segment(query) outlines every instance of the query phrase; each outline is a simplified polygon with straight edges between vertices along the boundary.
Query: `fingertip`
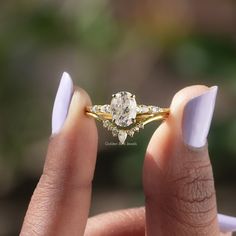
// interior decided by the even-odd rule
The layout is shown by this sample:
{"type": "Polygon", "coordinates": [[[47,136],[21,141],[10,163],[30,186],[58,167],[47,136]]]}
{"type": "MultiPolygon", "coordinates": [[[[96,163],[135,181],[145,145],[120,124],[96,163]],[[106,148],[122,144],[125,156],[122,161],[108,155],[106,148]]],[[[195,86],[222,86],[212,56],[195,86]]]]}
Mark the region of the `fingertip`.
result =
{"type": "Polygon", "coordinates": [[[76,176],[73,178],[77,184],[88,185],[90,184],[93,178],[93,174],[95,166],[96,161],[98,138],[97,128],[95,122],[95,120],[89,117],[85,113],[85,107],[91,104],[90,97],[86,91],[79,87],[75,87],[74,92],[72,96],[70,105],[67,117],[63,126],[59,133],[55,135],[53,135],[50,141],[48,150],[47,161],[44,169],[47,171],[51,169],[57,169],[57,171],[62,173],[70,170],[72,176],[76,176]]]}
{"type": "Polygon", "coordinates": [[[209,90],[209,87],[208,87],[204,85],[192,85],[194,86],[189,86],[182,89],[175,94],[173,98],[170,107],[170,111],[171,109],[170,115],[168,119],[168,122],[173,122],[176,124],[182,125],[181,124],[182,116],[185,105],[189,102],[188,101],[195,97],[200,95],[209,90]]]}
{"type": "Polygon", "coordinates": [[[185,87],[176,93],[173,98],[170,107],[170,114],[168,118],[156,129],[151,139],[147,149],[148,152],[152,153],[156,151],[157,153],[162,152],[167,149],[163,147],[168,146],[169,148],[171,142],[174,140],[179,143],[182,143],[183,138],[182,137],[182,129],[183,115],[186,104],[192,99],[200,95],[205,93],[210,90],[217,91],[217,85],[210,88],[204,85],[195,85],[193,86],[185,87]],[[156,147],[162,147],[161,150],[156,147]]]}
{"type": "Polygon", "coordinates": [[[88,132],[86,136],[92,136],[96,138],[97,140],[97,130],[96,126],[95,121],[96,120],[92,119],[86,115],[85,110],[86,106],[87,106],[91,105],[91,101],[90,97],[87,92],[83,89],[79,87],[75,87],[75,89],[72,97],[71,102],[69,109],[67,118],[64,126],[62,131],[64,134],[73,132],[72,133],[79,129],[82,130],[88,130],[88,132]]]}
{"type": "Polygon", "coordinates": [[[164,156],[168,156],[166,152],[170,152],[173,149],[174,143],[182,143],[182,133],[181,128],[182,124],[183,112],[184,108],[188,101],[197,96],[205,92],[210,88],[204,85],[195,85],[193,86],[185,87],[176,93],[173,98],[170,107],[170,114],[168,118],[156,129],[151,139],[147,148],[147,153],[153,156],[157,156],[159,157],[156,161],[162,166],[162,160],[160,157],[164,156]]]}

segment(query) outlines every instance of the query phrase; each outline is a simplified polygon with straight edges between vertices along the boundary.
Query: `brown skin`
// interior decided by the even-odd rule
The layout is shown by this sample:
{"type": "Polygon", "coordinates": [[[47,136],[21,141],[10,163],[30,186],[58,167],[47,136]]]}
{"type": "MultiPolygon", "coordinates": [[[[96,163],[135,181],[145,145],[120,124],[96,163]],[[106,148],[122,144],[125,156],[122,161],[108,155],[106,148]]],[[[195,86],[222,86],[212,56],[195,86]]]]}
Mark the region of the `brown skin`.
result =
{"type": "Polygon", "coordinates": [[[208,155],[207,146],[199,149],[195,149],[188,147],[183,143],[181,131],[183,110],[185,105],[188,100],[208,90],[205,86],[196,86],[183,89],[175,96],[171,105],[171,115],[167,121],[160,126],[153,136],[149,144],[144,164],[144,172],[143,176],[144,188],[146,199],[147,227],[147,235],[219,235],[215,194],[214,183],[210,160],[208,155]]]}
{"type": "Polygon", "coordinates": [[[67,119],[61,132],[50,138],[49,146],[43,173],[35,190],[26,215],[21,233],[21,235],[27,235],[31,236],[36,235],[83,235],[87,219],[90,206],[91,190],[91,185],[93,177],[96,160],[97,146],[98,137],[94,119],[88,119],[84,114],[84,107],[90,103],[89,97],[83,90],[79,90],[79,93],[75,92],[72,100],[67,119]]]}
{"type": "Polygon", "coordinates": [[[146,231],[146,236],[177,235],[220,235],[218,224],[214,184],[211,166],[206,146],[200,149],[192,149],[183,144],[181,132],[182,116],[184,107],[187,101],[193,97],[205,92],[208,88],[204,86],[192,86],[182,90],[175,96],[171,105],[171,113],[167,121],[162,124],[156,131],[150,141],[144,162],[143,175],[143,183],[146,200],[145,208],[129,209],[99,215],[88,219],[88,214],[90,207],[91,187],[96,160],[97,148],[97,131],[94,119],[87,117],[84,113],[84,106],[91,104],[89,97],[85,91],[81,89],[74,93],[66,121],[60,133],[50,138],[49,146],[43,173],[35,190],[28,208],[20,235],[25,236],[41,235],[46,236],[52,235],[61,236],[83,236],[144,236],[146,231]]]}

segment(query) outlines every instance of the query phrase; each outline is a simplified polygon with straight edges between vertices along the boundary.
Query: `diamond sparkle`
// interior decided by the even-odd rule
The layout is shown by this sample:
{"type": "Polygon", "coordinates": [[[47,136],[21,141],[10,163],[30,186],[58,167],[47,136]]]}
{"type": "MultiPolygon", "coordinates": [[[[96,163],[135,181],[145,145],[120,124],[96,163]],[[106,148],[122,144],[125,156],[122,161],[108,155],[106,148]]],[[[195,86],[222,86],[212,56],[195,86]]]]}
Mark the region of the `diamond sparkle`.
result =
{"type": "Polygon", "coordinates": [[[135,98],[135,96],[128,92],[124,91],[120,92],[119,92],[114,95],[111,101],[111,109],[112,119],[115,123],[118,126],[123,127],[127,127],[136,122],[135,121],[135,120],[137,112],[137,104],[135,98]]]}

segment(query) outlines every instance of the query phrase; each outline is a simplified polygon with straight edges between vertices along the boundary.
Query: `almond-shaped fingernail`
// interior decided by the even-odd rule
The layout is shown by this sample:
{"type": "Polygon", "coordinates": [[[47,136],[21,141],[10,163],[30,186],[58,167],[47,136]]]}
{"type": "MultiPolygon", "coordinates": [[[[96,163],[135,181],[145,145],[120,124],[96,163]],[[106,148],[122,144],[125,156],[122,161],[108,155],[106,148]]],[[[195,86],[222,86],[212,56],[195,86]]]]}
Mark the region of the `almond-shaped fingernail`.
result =
{"type": "Polygon", "coordinates": [[[236,217],[227,216],[227,215],[218,214],[218,220],[221,233],[222,232],[235,232],[236,230],[236,217]]]}
{"type": "Polygon", "coordinates": [[[184,109],[182,129],[183,139],[185,143],[189,146],[196,148],[203,147],[206,143],[211,123],[215,105],[215,103],[218,87],[214,85],[214,87],[209,88],[209,90],[199,96],[195,97],[189,101],[186,105],[184,109]]]}
{"type": "Polygon", "coordinates": [[[54,103],[52,115],[52,134],[56,134],[59,133],[66,119],[71,100],[71,99],[73,92],[73,82],[70,76],[67,72],[64,72],[61,79],[56,96],[54,103]]]}

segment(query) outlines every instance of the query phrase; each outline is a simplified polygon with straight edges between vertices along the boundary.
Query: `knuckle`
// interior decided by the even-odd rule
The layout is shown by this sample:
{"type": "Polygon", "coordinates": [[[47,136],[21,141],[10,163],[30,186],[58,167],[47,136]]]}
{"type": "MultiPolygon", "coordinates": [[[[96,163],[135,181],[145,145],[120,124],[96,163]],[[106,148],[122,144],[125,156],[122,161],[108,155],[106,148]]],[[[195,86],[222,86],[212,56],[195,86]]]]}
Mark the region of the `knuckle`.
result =
{"type": "Polygon", "coordinates": [[[199,166],[186,166],[177,177],[167,182],[168,189],[165,194],[168,199],[168,202],[173,206],[163,207],[163,210],[182,224],[198,228],[209,226],[215,219],[216,215],[216,208],[215,193],[214,182],[210,163],[204,163],[199,166]]]}
{"type": "Polygon", "coordinates": [[[57,172],[58,171],[51,169],[50,170],[44,171],[41,177],[39,182],[38,187],[41,191],[40,192],[44,194],[46,193],[55,194],[58,196],[62,195],[63,197],[66,193],[70,193],[76,191],[84,191],[92,188],[92,179],[77,179],[73,174],[72,175],[70,170],[65,170],[63,174],[61,172],[59,176],[57,172]]]}
{"type": "Polygon", "coordinates": [[[59,136],[51,140],[48,151],[45,164],[41,178],[39,183],[41,187],[46,190],[55,190],[59,191],[70,190],[70,189],[75,190],[87,189],[91,187],[93,179],[93,175],[91,171],[85,171],[82,167],[78,166],[79,161],[77,160],[80,158],[78,152],[76,143],[77,141],[75,138],[68,136],[69,137],[59,136]]]}

